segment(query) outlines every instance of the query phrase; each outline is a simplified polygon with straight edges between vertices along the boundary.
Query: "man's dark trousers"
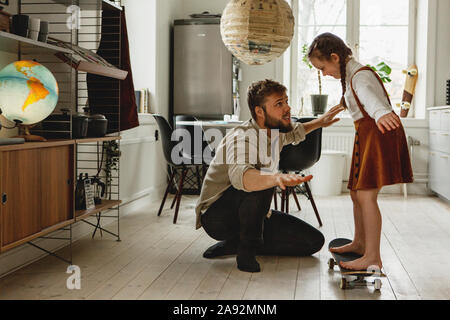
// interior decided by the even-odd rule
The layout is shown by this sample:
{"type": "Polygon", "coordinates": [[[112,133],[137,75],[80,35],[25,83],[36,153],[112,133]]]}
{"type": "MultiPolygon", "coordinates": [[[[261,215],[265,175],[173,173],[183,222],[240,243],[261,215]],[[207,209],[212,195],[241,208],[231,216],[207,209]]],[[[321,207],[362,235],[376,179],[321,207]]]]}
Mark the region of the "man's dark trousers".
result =
{"type": "Polygon", "coordinates": [[[270,207],[274,190],[273,188],[261,191],[249,192],[238,190],[231,185],[218,200],[211,205],[201,217],[202,226],[210,237],[220,241],[225,240],[235,244],[236,248],[238,243],[257,248],[257,255],[308,256],[318,252],[324,244],[324,237],[321,232],[303,221],[291,215],[273,210],[271,216],[267,217],[270,207]]]}

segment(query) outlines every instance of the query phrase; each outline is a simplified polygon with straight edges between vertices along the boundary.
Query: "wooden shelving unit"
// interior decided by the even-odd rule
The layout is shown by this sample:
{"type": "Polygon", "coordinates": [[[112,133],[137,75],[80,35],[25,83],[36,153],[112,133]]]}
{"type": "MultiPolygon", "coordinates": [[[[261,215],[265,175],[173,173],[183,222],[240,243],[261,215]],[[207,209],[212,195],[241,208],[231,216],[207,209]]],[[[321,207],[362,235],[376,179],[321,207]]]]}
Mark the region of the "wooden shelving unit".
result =
{"type": "MultiPolygon", "coordinates": [[[[72,139],[72,123],[69,122],[68,136],[63,139],[52,139],[45,142],[0,146],[0,168],[2,172],[0,184],[0,194],[8,194],[8,202],[0,207],[0,253],[23,244],[27,243],[70,264],[73,260],[64,259],[32,242],[39,238],[72,241],[72,225],[80,220],[89,224],[98,230],[108,233],[120,241],[120,187],[119,160],[106,171],[106,159],[111,160],[111,149],[120,156],[120,120],[113,130],[109,130],[109,136],[97,138],[72,139]],[[77,177],[80,173],[84,173],[109,185],[109,191],[102,198],[102,203],[89,210],[75,210],[75,189],[77,177]],[[117,219],[117,231],[112,232],[101,225],[104,217],[117,219]],[[60,234],[54,238],[49,234],[58,230],[62,233],[69,232],[64,239],[60,234]],[[91,223],[88,218],[92,216],[96,217],[96,224],[91,223]]],[[[99,64],[89,63],[81,68],[73,69],[54,55],[61,53],[71,58],[75,54],[74,50],[49,43],[44,43],[6,32],[0,31],[0,51],[17,54],[18,59],[35,59],[47,66],[57,79],[60,89],[60,97],[57,108],[65,108],[77,113],[86,105],[81,101],[86,95],[86,85],[79,79],[89,73],[100,75],[102,79],[123,79],[123,72],[119,58],[117,63],[108,62],[118,69],[104,68],[99,64]],[[121,73],[121,77],[117,77],[117,72],[121,73]]],[[[78,5],[82,10],[112,11],[117,12],[119,17],[117,25],[120,31],[120,16],[122,8],[116,4],[105,0],[35,0],[19,2],[19,13],[39,18],[52,12],[56,18],[49,24],[55,28],[53,34],[66,42],[79,45],[79,29],[68,27],[61,32],[64,26],[58,19],[67,14],[66,9],[71,5],[78,5]],[[60,4],[58,13],[53,11],[55,4],[60,4]]],[[[120,119],[120,91],[118,95],[106,93],[105,97],[114,100],[113,106],[117,109],[117,119],[120,119]]],[[[95,41],[86,41],[98,46],[102,33],[97,28],[98,33],[91,37],[95,41]]],[[[120,37],[117,53],[120,58],[120,37]]],[[[105,110],[105,116],[115,111],[105,110]]],[[[101,25],[101,21],[97,19],[95,26],[101,25]]],[[[109,84],[103,91],[111,89],[109,84]]],[[[94,22],[90,19],[88,28],[94,22]]],[[[115,123],[108,118],[108,124],[115,123]]]]}
{"type": "MultiPolygon", "coordinates": [[[[122,11],[122,7],[117,4],[113,2],[106,0],[100,0],[102,1],[101,5],[101,9],[104,10],[117,10],[122,11]]],[[[78,0],[79,5],[93,4],[93,0],[78,0]]],[[[72,4],[72,0],[53,0],[56,2],[63,4],[68,5],[72,4]]]]}
{"type": "Polygon", "coordinates": [[[93,138],[89,138],[77,139],[75,140],[77,144],[87,143],[98,142],[112,141],[121,140],[121,136],[105,136],[107,137],[93,138]]]}
{"type": "Polygon", "coordinates": [[[121,204],[122,200],[102,200],[102,203],[98,205],[94,208],[87,210],[76,210],[75,213],[75,220],[78,221],[86,218],[90,216],[98,213],[112,208],[117,206],[121,204]]]}
{"type": "Polygon", "coordinates": [[[41,48],[45,50],[51,50],[56,52],[60,52],[72,54],[72,50],[64,48],[50,44],[34,40],[3,31],[0,31],[0,50],[11,53],[17,53],[19,45],[22,45],[21,49],[25,49],[28,47],[37,48],[41,48]]]}

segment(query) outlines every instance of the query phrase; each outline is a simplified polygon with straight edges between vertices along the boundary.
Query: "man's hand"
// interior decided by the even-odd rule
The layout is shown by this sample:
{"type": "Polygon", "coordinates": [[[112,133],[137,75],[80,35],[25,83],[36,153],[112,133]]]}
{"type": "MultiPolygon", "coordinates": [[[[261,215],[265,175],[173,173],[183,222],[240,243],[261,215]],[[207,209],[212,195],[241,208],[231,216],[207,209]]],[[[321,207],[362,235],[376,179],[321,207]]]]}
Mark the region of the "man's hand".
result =
{"type": "Polygon", "coordinates": [[[276,176],[276,185],[280,187],[283,191],[284,190],[288,187],[293,187],[298,185],[304,182],[308,182],[309,181],[314,177],[311,175],[304,177],[294,174],[279,174],[277,175],[276,176]]]}
{"type": "Polygon", "coordinates": [[[335,118],[337,114],[338,114],[344,110],[344,106],[341,104],[335,106],[329,110],[323,115],[319,118],[319,119],[321,123],[321,127],[326,127],[330,126],[340,120],[339,118],[335,118]]]}
{"type": "Polygon", "coordinates": [[[397,129],[399,127],[401,123],[400,119],[395,113],[391,112],[383,116],[378,120],[377,125],[378,129],[384,134],[385,130],[389,131],[397,129]]]}

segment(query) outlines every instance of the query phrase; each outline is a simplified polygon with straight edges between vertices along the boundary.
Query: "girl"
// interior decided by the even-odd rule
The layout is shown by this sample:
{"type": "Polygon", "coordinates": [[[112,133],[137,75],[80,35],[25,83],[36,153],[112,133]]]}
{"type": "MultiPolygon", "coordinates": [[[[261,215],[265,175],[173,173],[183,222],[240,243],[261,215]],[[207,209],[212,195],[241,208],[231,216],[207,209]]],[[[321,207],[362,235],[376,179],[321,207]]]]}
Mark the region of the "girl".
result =
{"type": "Polygon", "coordinates": [[[352,50],[336,35],[329,33],[325,33],[316,37],[309,49],[308,56],[312,64],[326,76],[328,75],[341,80],[343,93],[341,102],[350,113],[354,121],[356,131],[350,176],[348,186],[353,204],[355,232],[353,241],[347,245],[331,249],[331,251],[340,253],[347,252],[355,252],[361,254],[361,258],[353,261],[340,263],[342,267],[354,270],[366,270],[377,266],[381,271],[382,265],[380,249],[381,226],[382,222],[381,215],[377,202],[377,196],[382,186],[400,183],[409,183],[413,181],[413,177],[404,129],[399,118],[393,111],[389,97],[379,76],[369,67],[365,67],[352,57],[352,50]]]}

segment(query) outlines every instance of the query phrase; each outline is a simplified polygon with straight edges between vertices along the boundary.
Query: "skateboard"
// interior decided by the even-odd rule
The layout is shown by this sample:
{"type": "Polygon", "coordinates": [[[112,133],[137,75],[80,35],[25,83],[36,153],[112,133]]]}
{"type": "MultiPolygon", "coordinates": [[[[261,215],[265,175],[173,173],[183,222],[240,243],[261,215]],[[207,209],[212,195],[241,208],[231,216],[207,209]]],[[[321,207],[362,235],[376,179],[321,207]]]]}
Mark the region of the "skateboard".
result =
{"type": "Polygon", "coordinates": [[[416,84],[418,76],[417,66],[414,64],[409,66],[407,70],[401,70],[406,76],[405,84],[401,104],[396,105],[401,108],[401,112],[400,117],[407,117],[415,91],[416,84]]]}
{"type": "MultiPolygon", "coordinates": [[[[381,289],[382,283],[380,277],[386,277],[380,270],[362,270],[358,271],[346,269],[340,266],[340,261],[344,262],[356,260],[362,256],[356,253],[346,253],[340,254],[331,252],[333,257],[328,260],[329,269],[333,270],[335,265],[339,266],[340,272],[342,277],[340,283],[340,288],[344,290],[348,288],[354,288],[358,286],[362,286],[367,287],[367,285],[372,285],[377,292],[381,289]],[[351,276],[356,276],[356,280],[350,281],[346,279],[351,276]],[[366,281],[365,278],[368,277],[375,277],[374,281],[366,281]]],[[[332,240],[329,244],[329,248],[339,247],[351,243],[352,241],[348,239],[339,238],[332,240]]]]}

